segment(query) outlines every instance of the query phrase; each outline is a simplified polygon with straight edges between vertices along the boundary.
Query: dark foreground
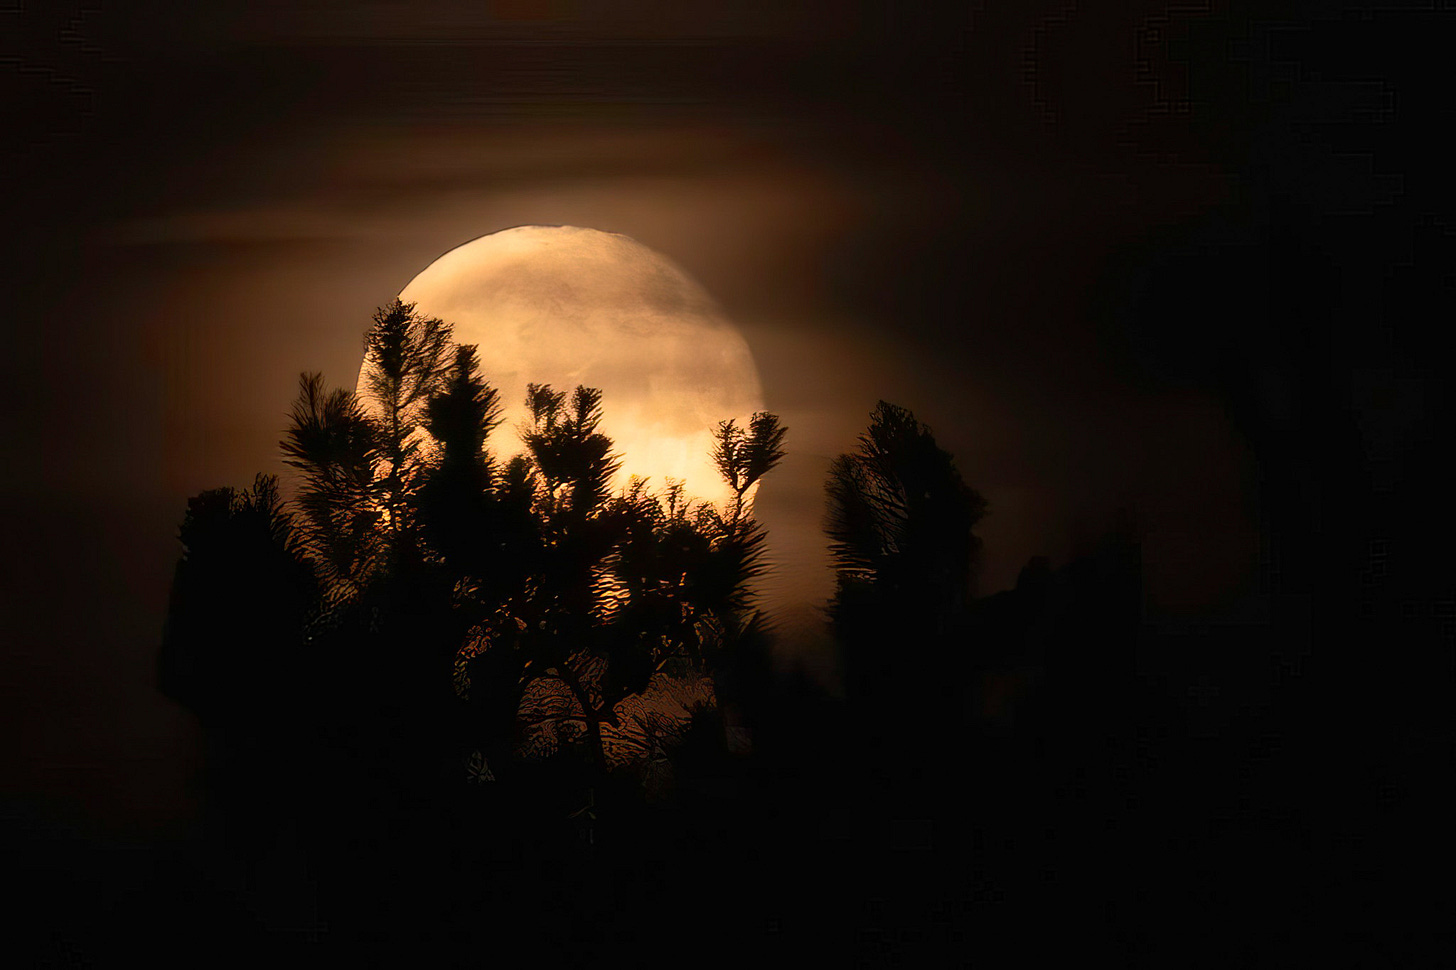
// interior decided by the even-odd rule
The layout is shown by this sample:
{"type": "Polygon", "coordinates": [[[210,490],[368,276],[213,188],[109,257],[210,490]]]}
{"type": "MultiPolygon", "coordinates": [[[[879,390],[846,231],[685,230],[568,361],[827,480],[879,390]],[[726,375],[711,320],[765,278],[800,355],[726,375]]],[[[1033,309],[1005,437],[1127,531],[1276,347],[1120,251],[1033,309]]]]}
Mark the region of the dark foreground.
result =
{"type": "Polygon", "coordinates": [[[853,730],[828,700],[794,749],[715,763],[710,771],[684,772],[668,800],[648,804],[630,786],[594,794],[598,817],[589,834],[571,818],[572,792],[510,795],[503,786],[473,785],[450,803],[357,796],[292,803],[286,790],[270,792],[182,837],[145,846],[86,840],[53,827],[15,826],[13,884],[22,890],[15,924],[30,964],[62,966],[108,965],[131,957],[161,964],[214,965],[283,957],[374,965],[475,965],[507,958],[560,966],[608,955],[643,965],[803,959],[868,966],[1028,965],[1055,954],[1150,966],[1298,965],[1313,944],[1315,863],[1305,825],[1270,782],[1246,776],[1253,759],[1226,757],[1232,738],[1204,746],[1130,719],[1129,730],[1052,738],[978,737],[972,743],[934,742],[933,756],[878,764],[875,751],[828,743],[835,732],[853,730]]]}
{"type": "Polygon", "coordinates": [[[458,769],[434,788],[399,784],[402,774],[333,749],[302,750],[290,739],[264,752],[214,741],[204,818],[193,831],[136,845],[90,837],[52,822],[3,817],[17,965],[229,965],[277,958],[371,966],[484,964],[507,958],[560,967],[609,956],[640,966],[802,961],[857,966],[1040,966],[1051,958],[1145,967],[1303,966],[1332,945],[1350,966],[1449,966],[1452,953],[1449,818],[1453,782],[1445,734],[1396,735],[1354,691],[1314,692],[1302,668],[1310,648],[1307,615],[1273,616],[1268,622],[1153,628],[1091,565],[980,601],[964,640],[982,645],[962,662],[914,658],[915,637],[888,638],[899,668],[916,672],[865,702],[835,700],[798,679],[779,680],[760,708],[750,754],[730,754],[710,715],[676,753],[674,783],[649,799],[639,778],[598,781],[563,764],[496,782],[467,783],[458,769]],[[597,818],[586,825],[587,791],[597,818]]]}

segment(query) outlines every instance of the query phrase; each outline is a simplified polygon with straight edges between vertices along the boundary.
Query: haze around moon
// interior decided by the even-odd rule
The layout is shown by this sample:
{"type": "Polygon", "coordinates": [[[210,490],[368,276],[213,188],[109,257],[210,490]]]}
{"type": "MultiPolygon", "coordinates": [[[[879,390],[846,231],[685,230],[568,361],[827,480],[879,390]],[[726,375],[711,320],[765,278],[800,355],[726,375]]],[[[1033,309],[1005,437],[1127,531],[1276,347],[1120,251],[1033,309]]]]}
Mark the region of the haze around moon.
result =
{"type": "Polygon", "coordinates": [[[621,488],[633,474],[660,490],[668,477],[684,481],[689,496],[723,503],[731,494],[711,462],[712,430],[728,417],[743,420],[765,408],[757,369],[745,338],[706,292],[671,260],[625,235],[571,226],[518,226],[479,237],[440,256],[401,290],[400,300],[416,304],[417,311],[453,324],[456,343],[477,345],[482,374],[499,391],[504,420],[488,442],[496,456],[518,454],[523,448],[517,429],[529,419],[524,404],[529,382],[569,391],[580,384],[603,391],[603,429],[623,459],[615,485],[621,488]]]}

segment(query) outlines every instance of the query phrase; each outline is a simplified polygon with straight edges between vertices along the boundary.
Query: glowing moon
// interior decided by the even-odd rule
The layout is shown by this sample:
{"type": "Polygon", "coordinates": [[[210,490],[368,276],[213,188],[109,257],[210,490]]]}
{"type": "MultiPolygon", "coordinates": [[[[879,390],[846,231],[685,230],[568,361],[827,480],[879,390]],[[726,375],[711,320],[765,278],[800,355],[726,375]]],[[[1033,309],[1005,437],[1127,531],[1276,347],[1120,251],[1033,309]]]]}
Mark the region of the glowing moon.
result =
{"type": "Polygon", "coordinates": [[[730,494],[709,459],[712,429],[724,418],[744,419],[764,407],[757,371],[746,340],[706,292],[669,259],[624,235],[577,227],[523,226],[482,236],[441,256],[410,282],[399,296],[423,313],[453,323],[456,342],[478,345],[482,374],[500,392],[505,418],[489,443],[496,455],[515,454],[522,449],[516,430],[527,418],[523,403],[528,383],[546,383],[567,391],[580,384],[603,390],[604,427],[623,459],[618,488],[634,473],[660,488],[667,477],[684,480],[689,495],[722,502],[730,494]]]}

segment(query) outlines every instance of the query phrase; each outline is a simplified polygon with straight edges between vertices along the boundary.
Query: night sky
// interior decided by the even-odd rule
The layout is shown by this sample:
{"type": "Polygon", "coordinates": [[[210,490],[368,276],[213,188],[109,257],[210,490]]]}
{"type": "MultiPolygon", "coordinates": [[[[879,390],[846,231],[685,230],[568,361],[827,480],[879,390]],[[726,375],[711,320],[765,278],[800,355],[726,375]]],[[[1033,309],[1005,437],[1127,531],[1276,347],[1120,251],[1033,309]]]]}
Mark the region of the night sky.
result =
{"type": "MultiPolygon", "coordinates": [[[[920,4],[453,2],[424,3],[25,5],[0,10],[5,326],[1,384],[7,440],[0,476],[5,626],[0,686],[4,812],[147,828],[189,817],[199,742],[191,718],[155,692],[155,662],[187,496],[282,468],[276,445],[302,369],[352,387],[368,317],[437,256],[479,235],[519,224],[573,224],[624,233],[680,263],[742,329],[757,359],[767,404],[789,426],[789,456],[758,499],[779,566],[767,597],[790,628],[804,630],[831,587],[819,531],[827,461],[851,446],[880,398],[912,408],[988,502],[980,592],[1007,589],[1034,554],[1060,563],[1129,517],[1143,542],[1145,619],[1163,629],[1273,624],[1281,647],[1187,675],[1235,712],[1300,679],[1321,645],[1353,630],[1381,651],[1341,710],[1427,709],[1449,706],[1452,569],[1438,553],[1450,527],[1450,477],[1437,457],[1449,436],[1452,192],[1437,147],[1452,124],[1449,86],[1436,67],[1451,33],[1449,15],[1356,10],[1321,15],[1242,4],[920,4]]],[[[1446,738],[1450,717],[1432,714],[1417,728],[1339,722],[1352,751],[1387,751],[1403,737],[1446,738]]],[[[831,685],[837,675],[829,648],[806,631],[786,651],[831,685]]]]}

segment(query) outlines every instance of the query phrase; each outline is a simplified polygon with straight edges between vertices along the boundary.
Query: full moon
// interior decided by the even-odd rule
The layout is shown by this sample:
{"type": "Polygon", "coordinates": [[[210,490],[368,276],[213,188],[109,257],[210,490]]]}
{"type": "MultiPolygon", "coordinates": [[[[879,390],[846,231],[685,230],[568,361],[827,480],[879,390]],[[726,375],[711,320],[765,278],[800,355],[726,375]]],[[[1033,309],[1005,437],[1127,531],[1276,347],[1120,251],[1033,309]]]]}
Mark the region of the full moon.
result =
{"type": "Polygon", "coordinates": [[[668,477],[683,481],[689,496],[721,502],[731,494],[710,460],[713,430],[722,419],[744,420],[764,407],[758,373],[746,340],[702,287],[669,259],[625,235],[569,226],[522,226],[485,235],[445,253],[414,278],[399,295],[421,313],[453,324],[455,341],[478,346],[482,375],[499,391],[504,419],[488,443],[497,456],[516,454],[523,449],[517,431],[529,419],[524,403],[529,382],[569,391],[580,385],[602,389],[604,415],[601,431],[611,437],[623,462],[615,485],[620,489],[633,474],[660,490],[668,477]]]}

